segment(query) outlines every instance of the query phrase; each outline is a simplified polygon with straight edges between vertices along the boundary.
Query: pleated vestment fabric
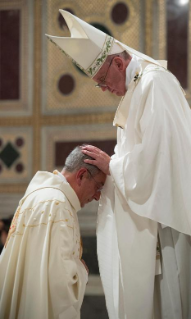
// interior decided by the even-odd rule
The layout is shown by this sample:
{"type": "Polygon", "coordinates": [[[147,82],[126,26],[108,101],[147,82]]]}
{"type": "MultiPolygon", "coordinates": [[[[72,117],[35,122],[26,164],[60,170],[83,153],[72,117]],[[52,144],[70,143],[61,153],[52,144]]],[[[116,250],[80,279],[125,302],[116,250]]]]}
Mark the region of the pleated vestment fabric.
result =
{"type": "Polygon", "coordinates": [[[63,182],[58,175],[46,172],[38,172],[34,177],[29,186],[24,197],[19,204],[19,213],[11,226],[15,226],[15,230],[11,235],[0,257],[0,319],[7,319],[80,319],[80,308],[83,300],[87,279],[87,272],[84,266],[80,260],[81,248],[81,243],[77,213],[80,208],[80,204],[77,196],[73,190],[67,182],[63,182]]]}
{"type": "MultiPolygon", "coordinates": [[[[110,175],[107,179],[102,195],[99,208],[97,233],[98,237],[98,254],[100,271],[106,298],[107,307],[110,319],[153,319],[155,286],[156,250],[159,223],[189,237],[191,233],[191,198],[190,194],[191,184],[191,112],[180,84],[174,76],[162,67],[146,63],[140,71],[136,81],[132,81],[128,86],[128,90],[117,110],[114,123],[119,126],[117,132],[117,144],[114,155],[110,163],[110,175]]],[[[179,303],[179,313],[183,312],[187,314],[184,319],[190,319],[189,300],[184,305],[179,303]]],[[[185,294],[190,294],[190,285],[185,286],[185,293],[179,284],[181,300],[184,299],[185,294]]],[[[183,264],[188,265],[190,255],[183,254],[183,264]]],[[[167,271],[162,263],[162,271],[167,271]]],[[[165,243],[162,252],[165,256],[165,243]]],[[[166,319],[165,314],[161,319],[166,319]]],[[[174,263],[173,257],[170,263],[174,263]]],[[[178,306],[173,303],[173,307],[178,306]]]]}
{"type": "Polygon", "coordinates": [[[169,319],[173,318],[180,319],[187,319],[191,318],[191,237],[168,227],[163,229],[159,224],[159,235],[161,254],[162,274],[155,277],[155,296],[154,319],[169,319]]]}

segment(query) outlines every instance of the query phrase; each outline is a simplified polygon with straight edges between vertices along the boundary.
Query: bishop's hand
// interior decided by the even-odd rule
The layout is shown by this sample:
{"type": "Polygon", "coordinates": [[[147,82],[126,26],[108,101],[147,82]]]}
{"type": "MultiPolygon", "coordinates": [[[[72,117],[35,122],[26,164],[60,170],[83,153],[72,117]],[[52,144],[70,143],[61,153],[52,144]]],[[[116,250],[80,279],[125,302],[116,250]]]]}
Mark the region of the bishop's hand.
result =
{"type": "Polygon", "coordinates": [[[109,155],[98,148],[94,146],[90,145],[86,145],[81,147],[83,153],[93,158],[93,160],[85,159],[84,162],[90,164],[97,166],[101,171],[107,175],[110,175],[109,168],[109,164],[111,159],[109,155]]]}
{"type": "Polygon", "coordinates": [[[82,258],[81,261],[85,268],[89,276],[89,270],[84,260],[82,258]]]}

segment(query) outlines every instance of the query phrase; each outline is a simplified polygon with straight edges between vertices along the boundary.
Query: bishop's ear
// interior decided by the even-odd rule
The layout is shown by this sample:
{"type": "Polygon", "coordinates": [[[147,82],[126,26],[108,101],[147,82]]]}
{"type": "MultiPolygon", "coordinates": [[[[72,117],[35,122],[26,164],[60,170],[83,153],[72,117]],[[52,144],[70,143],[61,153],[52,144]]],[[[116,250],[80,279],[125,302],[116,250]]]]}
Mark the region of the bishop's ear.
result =
{"type": "Polygon", "coordinates": [[[76,180],[79,187],[81,185],[83,180],[86,176],[87,174],[87,169],[85,168],[81,168],[77,171],[76,176],[76,180]]]}

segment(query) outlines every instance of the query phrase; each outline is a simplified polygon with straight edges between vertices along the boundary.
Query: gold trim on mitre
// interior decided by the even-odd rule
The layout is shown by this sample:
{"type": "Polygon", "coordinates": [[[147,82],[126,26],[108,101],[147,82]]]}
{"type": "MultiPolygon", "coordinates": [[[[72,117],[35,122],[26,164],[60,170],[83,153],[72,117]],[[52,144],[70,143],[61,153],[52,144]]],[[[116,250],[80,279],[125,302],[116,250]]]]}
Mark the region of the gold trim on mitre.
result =
{"type": "Polygon", "coordinates": [[[112,48],[114,42],[114,38],[108,35],[106,35],[105,43],[104,44],[102,49],[100,53],[91,65],[86,71],[91,78],[95,76],[101,67],[104,63],[108,56],[112,48]]]}

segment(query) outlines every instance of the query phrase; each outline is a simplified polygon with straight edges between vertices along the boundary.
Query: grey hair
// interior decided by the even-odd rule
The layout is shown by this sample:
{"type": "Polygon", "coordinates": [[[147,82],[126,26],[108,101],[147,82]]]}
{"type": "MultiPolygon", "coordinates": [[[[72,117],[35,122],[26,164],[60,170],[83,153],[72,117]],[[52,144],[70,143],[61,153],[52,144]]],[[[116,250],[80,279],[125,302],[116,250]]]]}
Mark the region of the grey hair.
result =
{"type": "MultiPolygon", "coordinates": [[[[89,159],[92,160],[92,157],[89,156],[83,153],[82,154],[82,150],[80,146],[75,147],[73,150],[68,156],[65,161],[65,164],[63,169],[69,172],[73,172],[78,170],[83,167],[87,169],[90,173],[93,177],[94,176],[100,172],[100,170],[97,166],[90,164],[84,162],[85,159],[89,159]]],[[[85,146],[84,144],[83,146],[85,146]]]]}

